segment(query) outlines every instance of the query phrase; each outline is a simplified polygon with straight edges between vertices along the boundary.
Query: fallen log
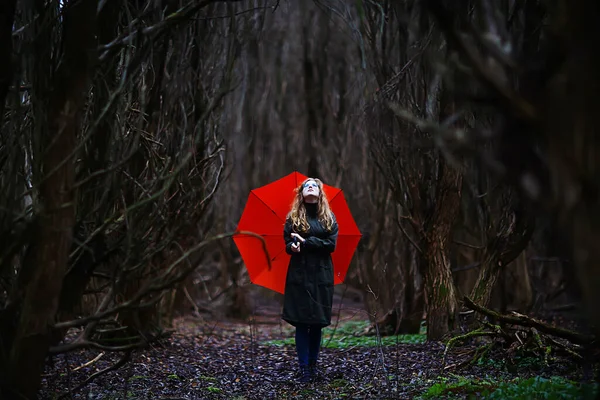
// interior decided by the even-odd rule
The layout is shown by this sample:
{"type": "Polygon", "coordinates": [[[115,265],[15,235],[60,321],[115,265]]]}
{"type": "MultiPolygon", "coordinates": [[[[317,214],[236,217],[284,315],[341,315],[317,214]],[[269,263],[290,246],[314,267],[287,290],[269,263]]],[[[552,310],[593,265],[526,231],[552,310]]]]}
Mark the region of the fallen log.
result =
{"type": "Polygon", "coordinates": [[[528,316],[514,312],[510,315],[505,315],[486,308],[474,303],[472,300],[465,296],[464,301],[465,306],[473,310],[496,320],[504,323],[526,327],[530,327],[535,328],[541,332],[566,339],[575,344],[586,345],[592,344],[596,342],[596,338],[592,335],[586,335],[567,329],[553,326],[528,316]]]}

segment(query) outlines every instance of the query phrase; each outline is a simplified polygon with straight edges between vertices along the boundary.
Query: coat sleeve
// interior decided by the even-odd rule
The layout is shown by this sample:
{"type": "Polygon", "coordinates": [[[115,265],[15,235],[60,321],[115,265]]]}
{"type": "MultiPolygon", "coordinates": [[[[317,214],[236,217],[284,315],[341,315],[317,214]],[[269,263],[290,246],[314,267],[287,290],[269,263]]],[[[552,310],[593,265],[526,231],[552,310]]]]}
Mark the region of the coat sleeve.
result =
{"type": "Polygon", "coordinates": [[[291,236],[292,231],[292,227],[291,220],[287,219],[285,224],[284,226],[283,237],[284,237],[286,253],[291,255],[294,254],[291,249],[291,245],[293,244],[293,240],[291,236]]]}
{"type": "Polygon", "coordinates": [[[334,222],[331,230],[326,238],[320,238],[312,236],[307,238],[304,244],[306,249],[317,250],[322,250],[331,253],[335,250],[337,241],[338,233],[338,225],[334,216],[334,222]]]}

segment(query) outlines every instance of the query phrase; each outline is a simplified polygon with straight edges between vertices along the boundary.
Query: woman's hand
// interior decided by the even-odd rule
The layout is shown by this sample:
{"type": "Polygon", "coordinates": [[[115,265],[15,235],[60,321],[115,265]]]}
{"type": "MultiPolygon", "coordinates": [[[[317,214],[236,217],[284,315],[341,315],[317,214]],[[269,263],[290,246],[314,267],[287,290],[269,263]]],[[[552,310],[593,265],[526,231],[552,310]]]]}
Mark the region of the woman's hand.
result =
{"type": "Polygon", "coordinates": [[[305,241],[305,239],[303,238],[298,234],[294,232],[292,232],[291,235],[292,238],[296,238],[302,243],[306,242],[305,241]]]}
{"type": "Polygon", "coordinates": [[[293,243],[291,246],[291,250],[296,253],[300,252],[300,243],[293,243]]]}

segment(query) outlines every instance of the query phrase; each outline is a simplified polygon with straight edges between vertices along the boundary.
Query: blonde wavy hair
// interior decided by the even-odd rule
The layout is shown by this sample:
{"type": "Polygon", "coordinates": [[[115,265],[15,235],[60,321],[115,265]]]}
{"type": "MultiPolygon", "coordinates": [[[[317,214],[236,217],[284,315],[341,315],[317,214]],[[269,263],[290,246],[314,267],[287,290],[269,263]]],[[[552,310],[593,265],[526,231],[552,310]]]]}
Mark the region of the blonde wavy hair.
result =
{"type": "Polygon", "coordinates": [[[310,227],[306,218],[306,209],[302,192],[305,184],[311,180],[317,183],[319,190],[319,194],[317,204],[317,218],[326,230],[331,231],[334,223],[334,217],[327,199],[323,190],[323,184],[321,180],[314,178],[307,178],[300,186],[295,189],[296,194],[293,201],[290,212],[288,214],[287,218],[291,220],[293,230],[296,232],[307,232],[310,228],[310,227]]]}

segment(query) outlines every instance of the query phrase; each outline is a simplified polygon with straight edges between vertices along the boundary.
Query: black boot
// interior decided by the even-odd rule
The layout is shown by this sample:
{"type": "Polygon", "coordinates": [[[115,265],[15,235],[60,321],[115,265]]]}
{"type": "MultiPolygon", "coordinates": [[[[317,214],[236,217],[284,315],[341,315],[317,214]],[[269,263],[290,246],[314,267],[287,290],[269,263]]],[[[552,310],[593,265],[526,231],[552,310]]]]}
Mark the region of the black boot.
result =
{"type": "Polygon", "coordinates": [[[309,360],[308,371],[309,369],[309,376],[311,381],[315,381],[318,379],[318,375],[317,364],[316,360],[309,360]]]}
{"type": "Polygon", "coordinates": [[[312,381],[310,373],[310,369],[309,366],[305,365],[300,365],[299,375],[298,380],[299,383],[308,383],[312,381]]]}

